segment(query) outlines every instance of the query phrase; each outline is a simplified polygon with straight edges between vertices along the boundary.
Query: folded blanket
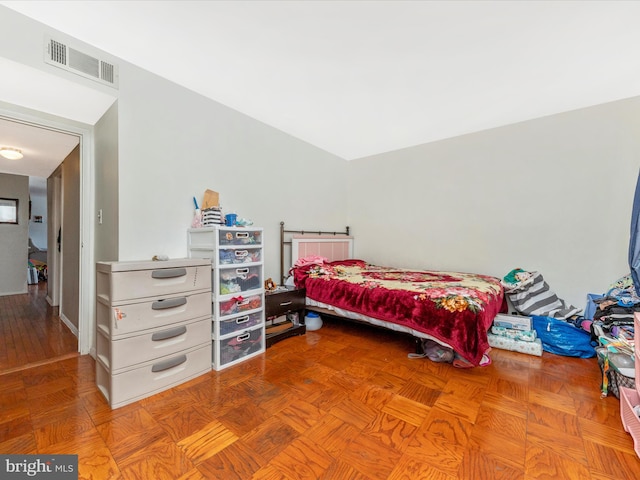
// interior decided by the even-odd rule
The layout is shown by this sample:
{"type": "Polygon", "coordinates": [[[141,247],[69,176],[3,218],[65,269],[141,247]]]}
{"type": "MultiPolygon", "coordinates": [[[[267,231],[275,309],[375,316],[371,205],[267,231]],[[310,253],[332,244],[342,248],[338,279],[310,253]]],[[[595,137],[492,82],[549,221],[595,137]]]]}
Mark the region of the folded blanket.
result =
{"type": "Polygon", "coordinates": [[[506,279],[511,279],[510,274],[504,278],[502,283],[508,297],[516,311],[525,315],[532,315],[545,316],[566,319],[572,316],[581,314],[582,310],[561,300],[557,296],[551,289],[539,272],[524,272],[520,270],[516,273],[516,283],[509,283],[506,279]]]}

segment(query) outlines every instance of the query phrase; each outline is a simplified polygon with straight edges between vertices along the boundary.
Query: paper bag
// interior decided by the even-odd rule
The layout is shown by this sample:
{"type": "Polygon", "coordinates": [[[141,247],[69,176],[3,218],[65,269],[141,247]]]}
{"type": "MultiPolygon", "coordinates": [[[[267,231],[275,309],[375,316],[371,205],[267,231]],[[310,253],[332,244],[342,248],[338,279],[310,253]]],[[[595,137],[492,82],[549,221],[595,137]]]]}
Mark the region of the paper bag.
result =
{"type": "Polygon", "coordinates": [[[204,192],[204,196],[201,209],[205,209],[219,206],[219,193],[208,189],[204,192]]]}

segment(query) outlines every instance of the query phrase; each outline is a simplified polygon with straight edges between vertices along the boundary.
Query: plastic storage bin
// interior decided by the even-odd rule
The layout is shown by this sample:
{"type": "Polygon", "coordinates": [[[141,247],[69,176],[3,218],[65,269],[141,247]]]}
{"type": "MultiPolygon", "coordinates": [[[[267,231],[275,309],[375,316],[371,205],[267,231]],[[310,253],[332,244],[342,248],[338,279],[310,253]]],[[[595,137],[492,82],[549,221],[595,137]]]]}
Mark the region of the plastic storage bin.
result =
{"type": "Polygon", "coordinates": [[[253,330],[245,331],[229,338],[224,338],[214,342],[213,355],[219,354],[219,362],[214,361],[220,368],[229,366],[240,362],[247,358],[253,354],[263,351],[265,347],[264,328],[258,328],[253,330]]]}
{"type": "Polygon", "coordinates": [[[97,343],[98,358],[111,374],[115,374],[124,369],[165,356],[178,354],[182,350],[193,348],[202,345],[209,337],[211,321],[211,315],[179,324],[166,327],[160,327],[129,336],[114,342],[102,331],[98,330],[97,343]]]}
{"type": "Polygon", "coordinates": [[[262,248],[221,248],[219,251],[219,264],[222,265],[239,264],[254,263],[258,263],[262,261],[262,248]]]}
{"type": "Polygon", "coordinates": [[[257,266],[242,266],[227,268],[220,268],[218,271],[219,276],[216,283],[218,287],[217,291],[219,295],[223,295],[239,293],[263,288],[262,273],[262,265],[257,266]]]}
{"type": "Polygon", "coordinates": [[[260,311],[250,314],[237,316],[232,318],[219,321],[220,336],[224,336],[232,333],[250,328],[262,324],[262,312],[260,311]]]}
{"type": "Polygon", "coordinates": [[[210,290],[210,282],[206,277],[211,267],[203,262],[199,265],[194,265],[198,260],[185,260],[181,259],[162,262],[154,262],[153,268],[149,268],[149,262],[97,262],[97,294],[99,298],[112,303],[145,298],[173,295],[179,292],[190,292],[196,290],[210,290]]]}
{"type": "Polygon", "coordinates": [[[620,409],[622,422],[625,430],[633,437],[635,453],[640,457],[640,417],[634,412],[633,407],[639,405],[640,405],[640,396],[636,390],[623,387],[620,387],[620,400],[621,404],[620,409]]]}
{"type": "Polygon", "coordinates": [[[211,370],[210,356],[212,347],[208,341],[207,344],[192,348],[171,356],[163,357],[126,369],[117,374],[110,374],[109,369],[99,359],[96,363],[96,385],[114,409],[188,381],[211,370]]]}
{"type": "Polygon", "coordinates": [[[640,406],[640,313],[634,313],[634,333],[635,381],[635,389],[620,387],[620,412],[622,421],[624,428],[633,438],[635,451],[640,459],[640,417],[633,407],[640,406]]]}
{"type": "Polygon", "coordinates": [[[245,297],[240,296],[219,302],[219,315],[222,316],[232,315],[240,313],[262,308],[262,294],[257,295],[252,295],[245,297]]]}
{"type": "Polygon", "coordinates": [[[262,245],[262,234],[261,230],[253,230],[250,228],[247,229],[230,227],[231,228],[219,228],[219,245],[262,245]]]}
{"type": "Polygon", "coordinates": [[[99,296],[96,309],[97,315],[97,329],[114,339],[133,333],[183,322],[188,320],[206,315],[211,313],[211,294],[209,290],[199,293],[192,293],[178,294],[171,296],[133,301],[122,302],[114,306],[107,303],[99,296]]]}

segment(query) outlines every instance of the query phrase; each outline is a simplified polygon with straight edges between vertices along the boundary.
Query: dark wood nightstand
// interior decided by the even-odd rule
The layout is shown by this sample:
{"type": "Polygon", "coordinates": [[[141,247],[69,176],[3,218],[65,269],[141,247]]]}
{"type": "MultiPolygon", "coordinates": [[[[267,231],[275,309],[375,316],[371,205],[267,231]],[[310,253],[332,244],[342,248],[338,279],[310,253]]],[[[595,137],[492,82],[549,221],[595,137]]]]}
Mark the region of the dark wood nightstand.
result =
{"type": "Polygon", "coordinates": [[[294,313],[298,313],[298,325],[294,325],[289,320],[266,326],[266,347],[269,347],[276,342],[292,336],[301,335],[306,332],[306,328],[304,324],[305,306],[305,290],[291,287],[286,290],[281,290],[265,293],[265,316],[267,321],[273,321],[278,317],[294,313]]]}

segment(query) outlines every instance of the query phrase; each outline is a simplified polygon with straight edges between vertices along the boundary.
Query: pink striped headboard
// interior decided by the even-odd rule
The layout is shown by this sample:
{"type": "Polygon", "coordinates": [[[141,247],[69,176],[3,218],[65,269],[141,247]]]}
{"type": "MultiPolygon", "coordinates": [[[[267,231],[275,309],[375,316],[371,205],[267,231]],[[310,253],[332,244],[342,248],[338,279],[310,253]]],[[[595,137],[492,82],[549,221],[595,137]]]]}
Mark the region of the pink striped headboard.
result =
{"type": "Polygon", "coordinates": [[[285,228],[285,223],[281,220],[280,225],[280,280],[283,285],[285,281],[285,274],[298,259],[308,256],[319,256],[327,258],[330,261],[343,260],[353,258],[353,237],[350,236],[350,229],[347,225],[344,231],[327,231],[317,230],[313,231],[305,230],[293,230],[285,228]],[[285,247],[291,245],[291,257],[285,256],[285,247]]]}
{"type": "Polygon", "coordinates": [[[353,258],[353,237],[349,236],[323,235],[312,235],[306,234],[304,235],[294,235],[292,239],[292,264],[300,258],[312,255],[317,255],[327,258],[329,261],[342,260],[353,258]]]}

